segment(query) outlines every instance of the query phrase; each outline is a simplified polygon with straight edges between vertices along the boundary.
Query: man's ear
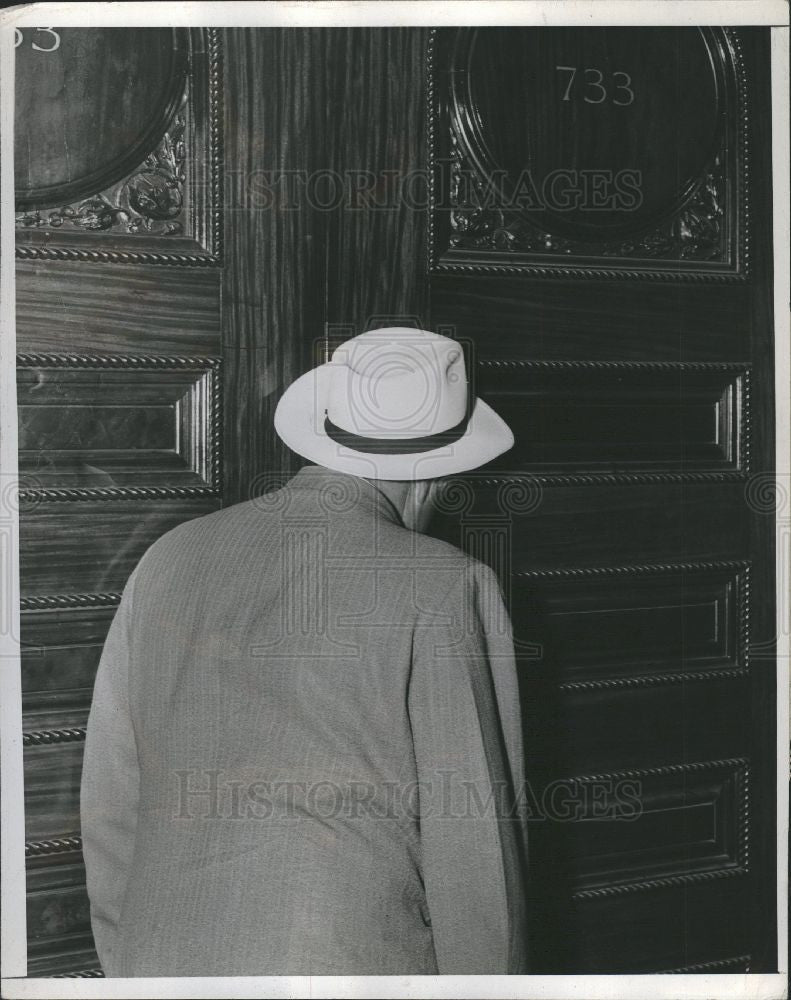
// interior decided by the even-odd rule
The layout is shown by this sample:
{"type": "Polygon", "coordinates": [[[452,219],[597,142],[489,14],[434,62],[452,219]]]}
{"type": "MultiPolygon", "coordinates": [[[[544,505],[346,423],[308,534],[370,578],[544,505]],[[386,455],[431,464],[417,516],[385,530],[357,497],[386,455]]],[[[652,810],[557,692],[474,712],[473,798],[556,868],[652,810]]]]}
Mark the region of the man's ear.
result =
{"type": "Polygon", "coordinates": [[[413,482],[412,488],[413,490],[413,499],[416,506],[421,506],[426,502],[435,480],[418,480],[413,482]]]}

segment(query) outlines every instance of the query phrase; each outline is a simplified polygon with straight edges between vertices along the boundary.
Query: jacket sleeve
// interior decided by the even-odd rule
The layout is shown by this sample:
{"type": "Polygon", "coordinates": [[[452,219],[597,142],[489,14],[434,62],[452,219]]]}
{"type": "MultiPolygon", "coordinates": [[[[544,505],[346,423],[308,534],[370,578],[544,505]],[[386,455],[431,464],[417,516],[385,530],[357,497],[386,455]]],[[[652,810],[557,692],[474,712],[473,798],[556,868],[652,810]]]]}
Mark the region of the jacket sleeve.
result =
{"type": "Polygon", "coordinates": [[[439,973],[444,974],[510,974],[526,972],[525,842],[524,825],[516,807],[515,781],[521,791],[522,741],[517,681],[510,625],[494,573],[472,562],[429,621],[424,615],[416,628],[408,701],[419,786],[420,831],[423,875],[439,973]]]}
{"type": "Polygon", "coordinates": [[[116,935],[134,849],[139,793],[139,770],[137,750],[130,711],[128,682],[131,654],[131,629],[133,574],[128,583],[107,636],[97,673],[87,729],[81,787],[81,827],[92,925],[97,952],[106,975],[114,966],[116,935]]]}

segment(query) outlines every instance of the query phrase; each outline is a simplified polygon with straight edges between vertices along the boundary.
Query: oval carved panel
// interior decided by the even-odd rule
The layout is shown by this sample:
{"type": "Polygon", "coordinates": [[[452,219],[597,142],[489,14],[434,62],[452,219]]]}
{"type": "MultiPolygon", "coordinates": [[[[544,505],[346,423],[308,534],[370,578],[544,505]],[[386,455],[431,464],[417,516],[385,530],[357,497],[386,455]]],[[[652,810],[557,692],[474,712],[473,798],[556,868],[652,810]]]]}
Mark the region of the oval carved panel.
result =
{"type": "Polygon", "coordinates": [[[733,29],[716,27],[536,28],[465,27],[432,31],[428,52],[432,207],[431,270],[440,271],[527,273],[551,276],[743,280],[749,272],[750,194],[748,188],[751,121],[749,77],[755,70],[745,64],[742,34],[733,29]]]}
{"type": "Polygon", "coordinates": [[[184,29],[158,28],[94,28],[87,30],[66,27],[54,29],[23,29],[17,37],[16,60],[15,181],[17,206],[50,207],[93,194],[122,179],[156,147],[172,118],[184,89],[188,58],[184,29]]]}
{"type": "Polygon", "coordinates": [[[529,213],[538,225],[570,239],[624,238],[675,214],[697,189],[722,140],[726,107],[726,78],[712,38],[705,30],[665,28],[640,33],[628,28],[574,28],[540,29],[489,28],[458,33],[450,80],[453,108],[460,138],[479,172],[492,182],[512,208],[529,213]]]}

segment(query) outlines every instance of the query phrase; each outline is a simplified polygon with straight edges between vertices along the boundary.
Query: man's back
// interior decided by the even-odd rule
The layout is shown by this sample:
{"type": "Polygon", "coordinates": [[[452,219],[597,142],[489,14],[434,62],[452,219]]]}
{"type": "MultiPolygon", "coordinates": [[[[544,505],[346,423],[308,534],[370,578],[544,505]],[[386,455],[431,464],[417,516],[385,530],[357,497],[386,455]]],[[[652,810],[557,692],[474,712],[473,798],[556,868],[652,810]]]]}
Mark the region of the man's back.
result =
{"type": "Polygon", "coordinates": [[[155,543],[133,575],[103,655],[89,729],[83,787],[83,833],[97,944],[107,975],[366,974],[521,971],[523,932],[519,833],[500,819],[503,790],[522,775],[517,696],[504,612],[490,573],[450,546],[405,529],[388,500],[366,481],[309,466],[277,494],[184,524],[155,543]],[[118,745],[114,765],[104,759],[114,738],[118,745]],[[460,911],[474,896],[475,918],[460,911]]]}

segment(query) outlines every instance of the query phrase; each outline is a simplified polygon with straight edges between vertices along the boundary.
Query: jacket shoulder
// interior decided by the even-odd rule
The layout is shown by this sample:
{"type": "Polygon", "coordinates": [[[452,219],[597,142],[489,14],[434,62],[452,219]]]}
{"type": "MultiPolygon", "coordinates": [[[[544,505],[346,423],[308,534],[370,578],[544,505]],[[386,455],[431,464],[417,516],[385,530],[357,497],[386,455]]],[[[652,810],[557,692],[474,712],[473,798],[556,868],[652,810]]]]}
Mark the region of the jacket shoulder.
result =
{"type": "MultiPolygon", "coordinates": [[[[426,535],[416,535],[411,551],[417,568],[425,571],[421,588],[428,606],[435,609],[442,605],[460,605],[474,599],[475,594],[484,591],[501,593],[499,578],[491,567],[449,542],[426,535]]],[[[408,535],[413,534],[406,529],[400,529],[408,535]]]]}
{"type": "Polygon", "coordinates": [[[147,570],[160,569],[163,565],[172,565],[184,558],[222,546],[250,527],[250,515],[256,512],[254,502],[247,501],[182,522],[158,537],[144,553],[138,564],[138,569],[143,575],[147,570]]]}

